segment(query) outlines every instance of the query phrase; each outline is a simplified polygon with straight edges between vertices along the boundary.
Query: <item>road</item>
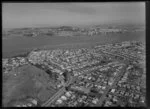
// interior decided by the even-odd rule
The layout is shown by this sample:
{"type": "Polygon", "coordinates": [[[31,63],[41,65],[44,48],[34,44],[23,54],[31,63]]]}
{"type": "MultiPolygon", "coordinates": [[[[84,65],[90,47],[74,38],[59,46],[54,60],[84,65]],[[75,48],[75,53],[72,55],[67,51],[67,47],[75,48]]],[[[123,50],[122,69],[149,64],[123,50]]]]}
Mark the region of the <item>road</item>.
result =
{"type": "MultiPolygon", "coordinates": [[[[136,57],[130,54],[125,53],[123,52],[117,51],[117,55],[115,52],[115,56],[116,55],[124,56],[128,58],[134,59],[143,60],[143,59],[136,57]]],[[[100,50],[105,52],[109,53],[111,52],[107,50],[102,48],[101,46],[100,49],[100,50]]],[[[113,49],[111,45],[110,47],[113,49]]],[[[114,56],[113,52],[110,54],[113,54],[114,56]]]]}
{"type": "MultiPolygon", "coordinates": [[[[47,107],[60,96],[66,91],[65,88],[65,87],[70,85],[70,84],[75,82],[76,80],[77,82],[77,77],[71,77],[67,83],[66,83],[64,87],[63,87],[56,93],[45,103],[41,106],[46,106],[47,107]]],[[[121,70],[125,70],[123,71],[121,71],[118,76],[118,78],[117,76],[113,84],[113,85],[107,88],[102,96],[101,95],[100,101],[99,101],[97,106],[101,106],[103,102],[105,99],[105,97],[109,91],[109,90],[113,88],[120,79],[124,73],[125,71],[126,66],[121,70]]],[[[102,50],[101,51],[103,52],[110,55],[116,56],[123,57],[130,60],[140,60],[138,59],[137,58],[132,56],[133,57],[127,56],[129,55],[119,54],[115,54],[102,50]]],[[[87,72],[83,72],[85,73],[89,73],[91,71],[87,72]]]]}
{"type": "Polygon", "coordinates": [[[120,72],[116,78],[112,86],[108,87],[103,94],[100,99],[97,105],[95,106],[99,106],[97,107],[102,106],[103,101],[104,101],[107,94],[110,90],[110,89],[114,88],[117,83],[121,78],[125,72],[126,70],[127,64],[125,67],[124,65],[124,69],[123,67],[120,72]]]}
{"type": "Polygon", "coordinates": [[[130,59],[133,60],[143,60],[141,59],[127,54],[120,53],[114,54],[105,50],[100,49],[102,50],[101,51],[107,54],[113,55],[116,56],[123,57],[130,60],[130,59]]]}
{"type": "Polygon", "coordinates": [[[46,107],[50,106],[50,104],[54,101],[66,91],[65,88],[66,87],[62,87],[58,92],[53,95],[50,99],[43,104],[42,103],[42,107],[46,107]]]}
{"type": "Polygon", "coordinates": [[[59,91],[52,96],[49,100],[45,102],[42,106],[46,107],[50,106],[50,104],[63,94],[66,90],[65,87],[69,86],[70,84],[75,82],[77,79],[77,77],[71,77],[67,83],[60,89],[59,90],[59,91]]]}

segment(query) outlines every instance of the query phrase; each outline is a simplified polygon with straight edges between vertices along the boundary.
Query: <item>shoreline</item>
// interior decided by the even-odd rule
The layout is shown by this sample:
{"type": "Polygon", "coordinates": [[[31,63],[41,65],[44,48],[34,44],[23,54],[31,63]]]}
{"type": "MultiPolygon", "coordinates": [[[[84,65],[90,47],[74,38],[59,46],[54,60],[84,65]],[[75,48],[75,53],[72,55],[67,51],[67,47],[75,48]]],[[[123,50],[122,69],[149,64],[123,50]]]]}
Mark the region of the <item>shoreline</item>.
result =
{"type": "MultiPolygon", "coordinates": [[[[14,55],[6,56],[2,56],[3,59],[9,58],[20,57],[27,57],[32,51],[47,50],[51,50],[64,49],[68,49],[66,50],[73,49],[88,48],[89,48],[100,45],[104,45],[116,43],[126,42],[124,41],[120,41],[122,42],[116,41],[115,41],[111,43],[104,43],[106,44],[98,42],[92,43],[77,43],[73,44],[75,43],[71,44],[66,44],[52,45],[47,45],[40,47],[27,48],[22,51],[23,50],[17,51],[8,52],[8,54],[11,54],[13,52],[17,52],[19,53],[14,53],[14,55]],[[57,47],[59,48],[56,48],[57,47]]],[[[146,43],[142,41],[140,41],[143,43],[146,43]]]]}

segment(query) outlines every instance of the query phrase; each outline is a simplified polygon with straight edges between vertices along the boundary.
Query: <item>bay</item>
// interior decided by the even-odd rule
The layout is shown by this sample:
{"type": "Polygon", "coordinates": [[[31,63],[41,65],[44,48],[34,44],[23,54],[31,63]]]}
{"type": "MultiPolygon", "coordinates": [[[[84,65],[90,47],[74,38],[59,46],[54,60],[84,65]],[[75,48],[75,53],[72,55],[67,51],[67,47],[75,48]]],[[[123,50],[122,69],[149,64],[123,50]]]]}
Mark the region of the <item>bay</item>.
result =
{"type": "Polygon", "coordinates": [[[141,42],[145,43],[145,32],[143,31],[137,31],[139,32],[134,32],[118,33],[114,33],[104,34],[93,36],[76,36],[72,37],[66,36],[49,36],[31,37],[24,37],[16,36],[18,37],[13,37],[2,39],[2,56],[3,58],[7,58],[24,53],[25,53],[32,50],[36,48],[43,48],[52,50],[53,49],[70,49],[81,48],[85,48],[93,46],[97,44],[105,44],[118,42],[127,41],[133,41],[131,40],[139,41],[143,41],[141,42]]]}

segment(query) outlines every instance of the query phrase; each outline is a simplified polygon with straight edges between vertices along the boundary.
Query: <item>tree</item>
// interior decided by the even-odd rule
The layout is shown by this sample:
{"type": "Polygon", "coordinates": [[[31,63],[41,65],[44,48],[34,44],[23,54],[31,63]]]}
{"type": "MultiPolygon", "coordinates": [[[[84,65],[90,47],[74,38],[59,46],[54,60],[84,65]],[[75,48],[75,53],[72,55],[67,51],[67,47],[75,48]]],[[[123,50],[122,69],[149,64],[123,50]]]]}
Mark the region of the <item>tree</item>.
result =
{"type": "Polygon", "coordinates": [[[63,75],[65,79],[65,82],[69,80],[69,77],[72,75],[69,75],[73,72],[71,70],[70,72],[66,70],[67,71],[64,71],[63,75]]]}

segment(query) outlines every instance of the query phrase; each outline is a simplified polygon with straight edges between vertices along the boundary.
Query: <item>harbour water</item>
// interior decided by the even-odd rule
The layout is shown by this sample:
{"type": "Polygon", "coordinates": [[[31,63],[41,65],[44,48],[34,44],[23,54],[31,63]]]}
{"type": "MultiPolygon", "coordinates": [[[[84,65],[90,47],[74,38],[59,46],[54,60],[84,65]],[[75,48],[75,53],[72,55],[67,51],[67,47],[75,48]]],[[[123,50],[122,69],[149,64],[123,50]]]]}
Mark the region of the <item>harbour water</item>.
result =
{"type": "Polygon", "coordinates": [[[35,48],[42,48],[44,47],[48,49],[56,49],[61,48],[66,49],[73,48],[90,47],[91,45],[100,44],[104,44],[118,42],[127,41],[131,40],[142,41],[144,44],[145,42],[145,32],[141,31],[137,32],[133,32],[121,33],[115,33],[103,34],[95,36],[81,36],[67,37],[61,36],[61,37],[56,36],[50,37],[46,36],[34,37],[13,37],[5,39],[2,40],[2,52],[3,50],[2,57],[5,58],[11,57],[29,51],[30,51],[35,48]]]}

